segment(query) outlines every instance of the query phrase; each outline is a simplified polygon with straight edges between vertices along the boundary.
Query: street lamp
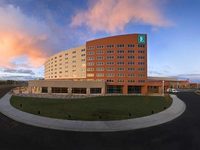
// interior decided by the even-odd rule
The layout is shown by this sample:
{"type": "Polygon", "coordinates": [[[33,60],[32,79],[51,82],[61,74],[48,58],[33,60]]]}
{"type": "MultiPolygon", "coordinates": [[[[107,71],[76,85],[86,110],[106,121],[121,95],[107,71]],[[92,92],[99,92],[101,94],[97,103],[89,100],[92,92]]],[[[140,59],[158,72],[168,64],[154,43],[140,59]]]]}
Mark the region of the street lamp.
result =
{"type": "Polygon", "coordinates": [[[163,93],[162,93],[164,97],[164,91],[165,93],[164,88],[164,83],[165,81],[163,79],[162,84],[162,89],[163,93]]]}

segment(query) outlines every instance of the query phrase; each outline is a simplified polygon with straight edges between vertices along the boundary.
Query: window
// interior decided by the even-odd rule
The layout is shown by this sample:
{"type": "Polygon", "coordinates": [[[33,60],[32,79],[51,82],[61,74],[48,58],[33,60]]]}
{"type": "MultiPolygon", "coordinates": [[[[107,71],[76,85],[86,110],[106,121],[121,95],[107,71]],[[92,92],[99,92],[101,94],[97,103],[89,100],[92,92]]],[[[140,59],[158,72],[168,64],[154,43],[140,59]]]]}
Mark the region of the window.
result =
{"type": "Polygon", "coordinates": [[[114,65],[114,62],[108,62],[105,64],[110,65],[114,65]]]}
{"type": "Polygon", "coordinates": [[[138,80],[139,83],[144,83],[146,81],[144,80],[138,80]]]}
{"type": "Polygon", "coordinates": [[[94,57],[88,57],[88,60],[94,60],[94,57]]]}
{"type": "Polygon", "coordinates": [[[128,44],[128,47],[134,47],[134,44],[128,44]]]}
{"type": "Polygon", "coordinates": [[[138,62],[138,65],[144,65],[146,63],[142,62],[138,62]]]}
{"type": "Polygon", "coordinates": [[[114,56],[106,56],[108,57],[105,59],[110,60],[114,59],[114,56]]]}
{"type": "Polygon", "coordinates": [[[114,80],[108,79],[107,82],[114,82],[114,80]]]}
{"type": "Polygon", "coordinates": [[[88,50],[94,49],[94,46],[88,46],[88,48],[87,46],[88,50]]]}
{"type": "Polygon", "coordinates": [[[76,63],[76,60],[73,60],[72,63],[76,63]]]}
{"type": "Polygon", "coordinates": [[[143,50],[139,50],[138,53],[145,53],[145,51],[143,50]]]}
{"type": "MultiPolygon", "coordinates": [[[[48,93],[48,87],[42,87],[42,93],[48,93]]],[[[50,78],[50,77],[49,76],[49,78],[50,78]]]]}
{"type": "Polygon", "coordinates": [[[114,71],[116,69],[112,68],[106,68],[107,71],[114,71]]]}
{"type": "Polygon", "coordinates": [[[118,77],[124,77],[124,74],[120,73],[119,72],[118,77]]]}
{"type": "Polygon", "coordinates": [[[103,56],[97,56],[97,60],[103,60],[103,56]]]}
{"type": "Polygon", "coordinates": [[[129,83],[134,83],[136,81],[134,80],[128,80],[129,83]]]}
{"type": "Polygon", "coordinates": [[[87,71],[94,71],[94,68],[87,68],[87,71]]]}
{"type": "Polygon", "coordinates": [[[143,74],[138,74],[138,77],[142,78],[146,76],[143,74]]]}
{"type": "Polygon", "coordinates": [[[97,62],[96,65],[99,66],[104,65],[104,63],[102,62],[97,62]]]}
{"type": "Polygon", "coordinates": [[[113,45],[107,45],[107,48],[113,48],[115,46],[113,45]]]}
{"type": "Polygon", "coordinates": [[[105,52],[102,50],[97,50],[97,54],[103,54],[105,52]]]}
{"type": "Polygon", "coordinates": [[[144,68],[138,68],[138,71],[144,71],[146,69],[144,68]]]}
{"type": "Polygon", "coordinates": [[[113,73],[107,73],[106,76],[109,77],[114,77],[116,75],[113,73]]]}
{"type": "Polygon", "coordinates": [[[134,62],[128,62],[128,65],[134,65],[134,62]]]}
{"type": "Polygon", "coordinates": [[[52,93],[68,93],[68,88],[58,87],[52,87],[52,93]]]}
{"type": "Polygon", "coordinates": [[[96,71],[104,71],[104,68],[96,68],[96,71]]]}
{"type": "Polygon", "coordinates": [[[124,53],[124,50],[119,50],[116,52],[120,54],[124,53]]]}
{"type": "Polygon", "coordinates": [[[87,77],[94,77],[94,74],[93,73],[89,73],[88,72],[87,77]]]}
{"type": "Polygon", "coordinates": [[[117,81],[120,83],[124,82],[124,80],[120,79],[117,81]]]}
{"type": "Polygon", "coordinates": [[[100,88],[90,88],[90,94],[100,94],[102,89],[100,88]]]}
{"type": "Polygon", "coordinates": [[[76,52],[77,51],[73,51],[72,54],[75,54],[76,52]]]}
{"type": "Polygon", "coordinates": [[[144,59],[146,57],[142,56],[138,56],[138,59],[144,59]]]}
{"type": "Polygon", "coordinates": [[[132,74],[128,74],[128,77],[134,77],[136,75],[132,74]]]}
{"type": "Polygon", "coordinates": [[[117,48],[120,48],[124,47],[124,44],[117,44],[117,48]]]}
{"type": "Polygon", "coordinates": [[[132,55],[127,57],[129,58],[127,59],[134,59],[134,56],[132,55]]]}
{"type": "Polygon", "coordinates": [[[117,65],[124,65],[124,62],[117,62],[117,65]]]}
{"type": "Polygon", "coordinates": [[[94,62],[88,62],[88,66],[94,66],[94,62]]]}
{"type": "MultiPolygon", "coordinates": [[[[89,54],[87,55],[94,55],[94,52],[92,51],[87,53],[89,54]]],[[[81,54],[84,55],[86,54],[81,54]]]]}
{"type": "Polygon", "coordinates": [[[104,73],[97,73],[96,76],[99,77],[104,77],[104,73]]]}
{"type": "Polygon", "coordinates": [[[81,59],[81,61],[85,61],[85,59],[81,59]]]}
{"type": "Polygon", "coordinates": [[[124,59],[124,56],[117,56],[117,59],[124,59]]]}
{"type": "Polygon", "coordinates": [[[128,94],[140,94],[141,92],[141,88],[143,87],[139,86],[128,86],[128,94]]]}
{"type": "Polygon", "coordinates": [[[128,68],[128,71],[134,71],[136,69],[132,68],[128,68]]]}
{"type": "Polygon", "coordinates": [[[124,71],[126,69],[124,68],[118,68],[118,71],[124,71]]]}
{"type": "Polygon", "coordinates": [[[76,58],[76,56],[72,56],[72,58],[76,58]]]}
{"type": "Polygon", "coordinates": [[[103,45],[99,45],[95,47],[98,49],[101,49],[105,47],[103,45]]]}
{"type": "Polygon", "coordinates": [[[134,50],[128,50],[128,53],[134,53],[134,50]]]}
{"type": "Polygon", "coordinates": [[[85,54],[81,54],[82,57],[86,55],[85,54]]]}
{"type": "Polygon", "coordinates": [[[145,47],[145,45],[143,44],[138,44],[138,47],[145,47]]]}
{"type": "Polygon", "coordinates": [[[123,92],[123,86],[121,85],[108,85],[107,88],[107,93],[111,93],[109,94],[115,93],[122,94],[123,92]]]}
{"type": "Polygon", "coordinates": [[[77,94],[86,94],[86,88],[72,88],[72,93],[77,94]]]}
{"type": "Polygon", "coordinates": [[[81,52],[84,52],[85,50],[86,49],[82,49],[81,52]]]}
{"type": "Polygon", "coordinates": [[[114,50],[107,50],[107,54],[113,54],[114,52],[114,50]]]}

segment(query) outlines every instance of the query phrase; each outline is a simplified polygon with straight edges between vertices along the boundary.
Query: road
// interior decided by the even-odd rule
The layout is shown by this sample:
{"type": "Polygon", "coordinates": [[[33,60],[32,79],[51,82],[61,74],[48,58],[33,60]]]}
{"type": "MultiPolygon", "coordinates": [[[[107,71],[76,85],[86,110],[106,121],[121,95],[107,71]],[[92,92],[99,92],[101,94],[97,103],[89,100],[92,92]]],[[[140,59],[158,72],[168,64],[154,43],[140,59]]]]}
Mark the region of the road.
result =
{"type": "Polygon", "coordinates": [[[0,114],[0,149],[21,149],[19,150],[28,149],[45,149],[52,150],[50,149],[85,150],[140,150],[142,149],[147,150],[173,150],[171,149],[180,150],[200,150],[200,96],[199,96],[192,92],[182,92],[178,93],[178,97],[182,99],[186,104],[187,108],[183,115],[176,119],[172,121],[165,124],[149,128],[137,130],[121,132],[101,133],[96,133],[59,131],[46,129],[25,125],[14,121],[0,114]]]}

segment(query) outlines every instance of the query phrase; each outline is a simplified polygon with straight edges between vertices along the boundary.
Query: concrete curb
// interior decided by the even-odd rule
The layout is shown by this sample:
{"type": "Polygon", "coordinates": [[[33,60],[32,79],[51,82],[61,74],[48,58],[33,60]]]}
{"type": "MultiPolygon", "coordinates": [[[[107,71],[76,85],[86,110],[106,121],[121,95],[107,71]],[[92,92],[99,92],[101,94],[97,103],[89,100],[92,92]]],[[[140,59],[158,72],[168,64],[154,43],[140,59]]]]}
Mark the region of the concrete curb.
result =
{"type": "Polygon", "coordinates": [[[176,97],[176,95],[170,95],[173,99],[172,105],[167,109],[159,113],[144,117],[139,118],[131,119],[116,121],[78,121],[66,120],[43,117],[23,112],[11,106],[10,102],[11,94],[7,93],[4,97],[1,98],[0,103],[0,112],[7,116],[8,117],[16,121],[21,122],[25,124],[41,127],[46,128],[60,130],[72,131],[91,132],[107,132],[120,131],[131,130],[149,127],[154,126],[165,123],[174,119],[181,115],[184,111],[185,111],[186,107],[185,103],[176,97]]]}

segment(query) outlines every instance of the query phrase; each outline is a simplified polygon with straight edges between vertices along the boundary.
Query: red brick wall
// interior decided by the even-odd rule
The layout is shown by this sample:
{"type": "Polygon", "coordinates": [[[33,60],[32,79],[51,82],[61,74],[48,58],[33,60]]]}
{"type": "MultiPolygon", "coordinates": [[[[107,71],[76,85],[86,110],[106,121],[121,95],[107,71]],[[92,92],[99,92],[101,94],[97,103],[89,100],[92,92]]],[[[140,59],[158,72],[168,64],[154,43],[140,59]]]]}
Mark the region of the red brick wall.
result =
{"type": "Polygon", "coordinates": [[[147,35],[145,35],[146,39],[146,44],[142,47],[138,47],[138,34],[130,34],[128,35],[123,35],[104,38],[90,41],[89,40],[86,44],[86,73],[87,79],[92,79],[96,80],[98,79],[102,79],[106,81],[111,80],[115,81],[111,83],[107,81],[107,84],[112,85],[122,85],[124,86],[123,91],[124,94],[127,94],[127,86],[129,85],[133,85],[144,86],[142,90],[143,95],[146,91],[146,86],[145,86],[147,78],[147,35]],[[114,56],[114,60],[109,60],[108,61],[107,56],[114,56]],[[113,50],[115,52],[112,54],[107,54],[108,49],[109,50],[113,50]],[[102,77],[97,77],[98,72],[99,73],[103,73],[105,75],[102,77]],[[107,75],[108,73],[112,73],[116,76],[112,77],[108,77],[107,75]],[[113,68],[116,70],[112,71],[107,71],[106,68],[113,68]],[[105,53],[101,54],[97,54],[98,50],[101,50],[105,53]],[[103,56],[103,60],[97,60],[98,56],[103,56]],[[124,53],[119,54],[117,50],[124,50],[124,53]],[[100,66],[97,65],[97,62],[103,62],[104,64],[100,66]],[[116,46],[120,44],[125,44],[123,45],[125,46],[120,48],[116,46]],[[97,71],[97,68],[104,68],[104,71],[97,71]],[[123,60],[116,58],[119,56],[124,56],[123,60]],[[114,62],[113,66],[106,64],[109,62],[114,62]],[[88,77],[87,74],[94,74],[94,77],[88,77]],[[124,65],[120,65],[116,63],[123,61],[124,65]],[[136,70],[132,71],[128,71],[128,68],[133,68],[136,70]],[[128,44],[134,44],[134,47],[128,47],[128,44]],[[134,53],[128,53],[128,50],[134,50],[134,53]],[[124,70],[119,72],[118,68],[124,68],[124,70]],[[124,76],[119,78],[118,74],[124,74],[124,76]],[[94,68],[94,71],[89,71],[88,68],[94,68]],[[133,80],[136,82],[131,83],[127,81],[129,80],[133,80]],[[115,47],[108,48],[107,45],[112,45],[115,47]],[[94,63],[94,66],[89,66],[88,64],[90,63],[94,63]],[[134,62],[134,64],[132,65],[128,64],[128,62],[134,62]],[[144,68],[144,70],[139,72],[139,68],[144,68]],[[144,65],[140,65],[138,64],[139,62],[144,63],[144,65]],[[130,77],[129,74],[134,74],[134,77],[130,77]],[[103,46],[103,48],[97,48],[97,46],[103,46]],[[144,51],[144,53],[139,53],[140,50],[144,51]],[[127,59],[132,56],[135,58],[131,59],[127,59]],[[118,80],[122,80],[125,82],[118,82],[118,80]],[[140,59],[137,57],[142,57],[145,59],[140,59]],[[145,82],[140,82],[138,81],[142,80],[145,82]],[[93,53],[93,55],[90,54],[93,53]],[[93,58],[93,60],[90,59],[93,58]]]}

